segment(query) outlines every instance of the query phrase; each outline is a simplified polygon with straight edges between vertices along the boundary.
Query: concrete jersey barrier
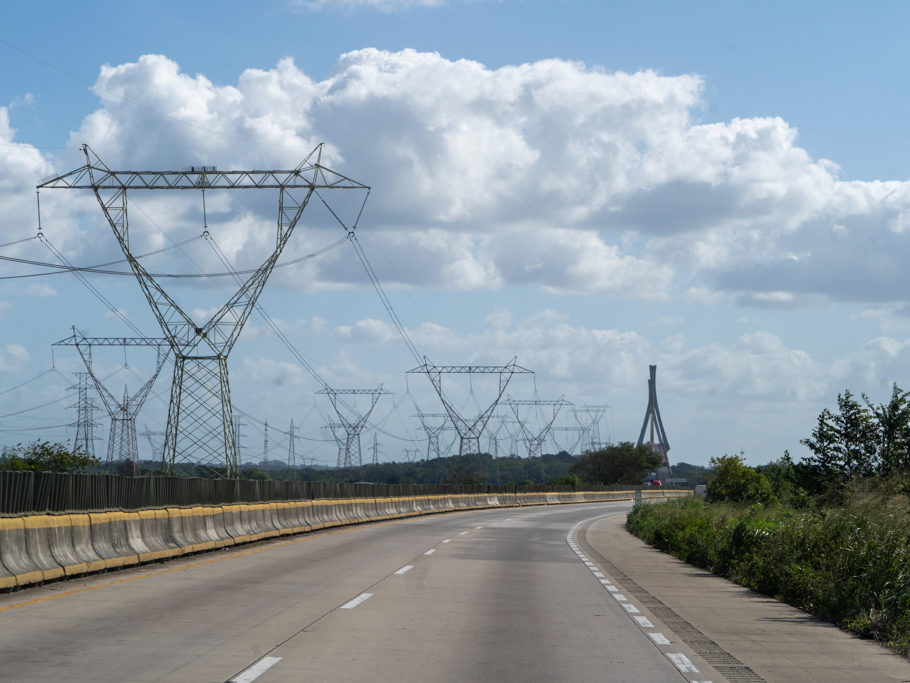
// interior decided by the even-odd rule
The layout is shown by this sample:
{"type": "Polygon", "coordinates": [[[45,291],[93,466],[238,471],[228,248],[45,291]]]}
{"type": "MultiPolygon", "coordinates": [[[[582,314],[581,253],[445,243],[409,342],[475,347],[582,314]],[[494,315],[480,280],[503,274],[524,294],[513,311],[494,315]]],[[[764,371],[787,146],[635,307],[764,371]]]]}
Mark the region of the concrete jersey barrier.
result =
{"type": "MultiPolygon", "coordinates": [[[[331,499],[150,509],[129,512],[119,511],[0,517],[0,590],[8,590],[89,573],[124,567],[276,537],[333,527],[445,512],[485,508],[564,504],[632,499],[636,490],[594,492],[474,494],[442,494],[383,498],[331,499]]],[[[694,495],[691,490],[643,490],[642,499],[662,499],[694,495]]]]}

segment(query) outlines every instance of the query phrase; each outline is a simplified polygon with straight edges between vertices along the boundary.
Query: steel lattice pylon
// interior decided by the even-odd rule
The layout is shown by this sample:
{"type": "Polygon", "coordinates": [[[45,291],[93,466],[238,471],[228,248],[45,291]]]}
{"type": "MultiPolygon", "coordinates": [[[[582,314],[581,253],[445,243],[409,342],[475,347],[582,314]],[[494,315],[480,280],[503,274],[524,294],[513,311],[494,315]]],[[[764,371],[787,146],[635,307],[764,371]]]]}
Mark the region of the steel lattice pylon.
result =
{"type": "Polygon", "coordinates": [[[78,169],[42,182],[38,188],[91,189],[174,354],[174,372],[162,465],[172,467],[178,460],[211,468],[216,473],[232,478],[239,472],[229,385],[227,358],[305,208],[316,191],[322,189],[363,190],[367,195],[370,188],[320,165],[323,145],[319,144],[295,169],[258,171],[219,171],[213,167],[196,167],[183,171],[113,171],[86,145],[82,145],[87,163],[78,169]],[[222,190],[245,189],[278,189],[278,215],[275,247],[265,260],[228,301],[206,323],[199,325],[175,302],[129,250],[128,191],[197,190],[222,190]]]}
{"type": "Polygon", "coordinates": [[[542,447],[554,422],[563,406],[574,405],[562,398],[554,400],[542,400],[538,399],[516,400],[509,398],[506,402],[510,407],[524,435],[529,448],[529,457],[540,457],[542,453],[542,447]],[[552,415],[549,420],[545,420],[543,428],[536,432],[532,432],[527,419],[523,420],[519,414],[519,406],[529,406],[536,409],[546,406],[552,408],[552,415]]]}
{"type": "Polygon", "coordinates": [[[289,437],[287,462],[288,466],[293,472],[293,476],[296,480],[296,464],[295,435],[295,427],[293,419],[291,419],[288,433],[289,437]]]}
{"type": "Polygon", "coordinates": [[[573,454],[578,446],[583,440],[585,429],[579,426],[552,426],[549,431],[557,448],[568,453],[573,454]],[[567,434],[576,434],[573,444],[567,448],[563,448],[559,441],[554,434],[559,432],[563,432],[567,434]]]}
{"type": "Polygon", "coordinates": [[[480,438],[489,420],[496,408],[514,374],[534,374],[532,371],[517,365],[515,357],[509,364],[502,366],[474,366],[470,365],[442,366],[431,365],[425,357],[425,364],[407,372],[411,374],[416,373],[426,374],[433,385],[459,437],[459,456],[468,453],[480,453],[480,438]],[[442,387],[442,374],[499,374],[499,390],[492,403],[476,417],[470,420],[463,417],[458,410],[447,397],[442,387]]]}
{"type": "Polygon", "coordinates": [[[326,386],[316,394],[324,394],[328,396],[340,422],[332,422],[328,425],[339,445],[339,467],[349,468],[355,466],[362,467],[362,458],[360,436],[369,417],[381,396],[390,394],[380,386],[376,389],[336,389],[326,386]],[[358,412],[355,407],[348,404],[339,396],[356,396],[365,395],[370,397],[371,403],[369,409],[364,413],[358,412]],[[336,431],[339,427],[344,430],[345,436],[343,453],[341,449],[341,442],[336,431]]]}
{"type": "Polygon", "coordinates": [[[600,447],[601,443],[600,432],[600,421],[608,408],[608,405],[587,405],[575,408],[571,411],[581,431],[580,439],[582,452],[595,450],[600,447]]]}
{"type": "Polygon", "coordinates": [[[139,453],[135,420],[162,368],[168,356],[169,346],[167,339],[110,337],[85,337],[73,327],[73,335],[54,344],[54,346],[75,346],[111,420],[106,461],[106,466],[109,472],[114,462],[130,462],[134,476],[139,474],[139,453]],[[95,373],[92,366],[92,346],[144,346],[155,347],[157,354],[154,374],[131,397],[124,386],[123,398],[119,401],[95,373]]]}
{"type": "Polygon", "coordinates": [[[74,424],[75,429],[74,449],[81,448],[83,454],[91,458],[95,458],[94,435],[94,428],[100,425],[94,421],[93,413],[99,409],[89,396],[89,385],[91,378],[88,372],[73,373],[77,376],[77,383],[68,389],[75,390],[77,395],[77,401],[74,406],[77,412],[77,418],[74,424]]]}
{"type": "Polygon", "coordinates": [[[452,428],[449,423],[449,418],[447,413],[423,413],[419,411],[414,417],[418,417],[421,423],[421,427],[427,436],[427,452],[426,459],[428,462],[431,458],[431,454],[435,454],[436,459],[441,458],[441,451],[439,438],[442,432],[452,428]],[[432,424],[436,420],[441,420],[441,424],[432,424]]]}

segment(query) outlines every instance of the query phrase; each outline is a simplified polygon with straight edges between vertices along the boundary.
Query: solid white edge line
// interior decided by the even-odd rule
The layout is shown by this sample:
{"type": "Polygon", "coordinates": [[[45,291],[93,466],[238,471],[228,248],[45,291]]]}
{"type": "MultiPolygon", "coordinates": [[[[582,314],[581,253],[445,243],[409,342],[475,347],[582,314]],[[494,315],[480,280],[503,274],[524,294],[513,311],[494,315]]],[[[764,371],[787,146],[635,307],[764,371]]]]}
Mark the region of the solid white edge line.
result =
{"type": "Polygon", "coordinates": [[[372,597],[373,593],[363,593],[341,606],[340,609],[352,609],[356,607],[365,601],[372,597]]]}
{"type": "MultiPolygon", "coordinates": [[[[654,628],[653,624],[645,616],[640,616],[640,610],[633,604],[626,602],[627,598],[623,594],[617,593],[618,589],[602,577],[598,567],[596,571],[591,565],[590,561],[575,549],[575,530],[581,523],[580,521],[570,532],[567,538],[569,544],[579,557],[598,577],[604,586],[637,623],[642,628],[654,628]]],[[[699,671],[691,661],[683,653],[664,653],[681,673],[699,673],[699,671]]],[[[656,632],[646,634],[653,640],[656,645],[664,645],[671,643],[662,633],[656,632]]]]}
{"type": "Polygon", "coordinates": [[[250,667],[246,669],[235,677],[230,679],[229,683],[250,683],[260,676],[282,659],[281,657],[264,657],[250,667]]]}
{"type": "Polygon", "coordinates": [[[698,673],[699,671],[691,661],[682,653],[667,653],[667,656],[680,671],[684,673],[698,673]]]}
{"type": "Polygon", "coordinates": [[[414,565],[405,565],[405,566],[401,568],[395,572],[395,575],[402,575],[414,568],[414,565]]]}

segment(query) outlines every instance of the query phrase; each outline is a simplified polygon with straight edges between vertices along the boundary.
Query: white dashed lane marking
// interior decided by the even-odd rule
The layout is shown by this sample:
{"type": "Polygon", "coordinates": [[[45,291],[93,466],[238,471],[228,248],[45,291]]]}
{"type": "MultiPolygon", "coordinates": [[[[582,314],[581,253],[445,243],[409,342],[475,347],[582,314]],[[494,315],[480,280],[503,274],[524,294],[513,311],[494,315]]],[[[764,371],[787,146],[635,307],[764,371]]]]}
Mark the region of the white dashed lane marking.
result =
{"type": "Polygon", "coordinates": [[[426,555],[431,555],[435,553],[436,551],[436,549],[429,549],[423,554],[426,555]]]}
{"type": "Polygon", "coordinates": [[[264,657],[229,681],[229,683],[250,683],[260,676],[282,659],[281,657],[264,657]]]}
{"type": "Polygon", "coordinates": [[[367,600],[374,595],[371,593],[363,593],[341,606],[340,609],[353,609],[367,600]]]}
{"type": "Polygon", "coordinates": [[[396,575],[402,575],[414,568],[414,565],[406,565],[395,572],[396,575]]]}

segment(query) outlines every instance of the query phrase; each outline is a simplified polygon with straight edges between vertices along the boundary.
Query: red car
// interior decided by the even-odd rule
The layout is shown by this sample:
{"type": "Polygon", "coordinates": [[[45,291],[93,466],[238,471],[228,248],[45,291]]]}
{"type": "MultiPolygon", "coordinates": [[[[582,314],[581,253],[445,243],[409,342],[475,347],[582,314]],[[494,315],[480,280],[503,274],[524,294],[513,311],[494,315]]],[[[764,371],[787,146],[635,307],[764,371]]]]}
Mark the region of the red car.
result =
{"type": "Polygon", "coordinates": [[[657,479],[654,479],[649,482],[651,486],[658,486],[656,487],[662,486],[662,481],[657,479]]]}

